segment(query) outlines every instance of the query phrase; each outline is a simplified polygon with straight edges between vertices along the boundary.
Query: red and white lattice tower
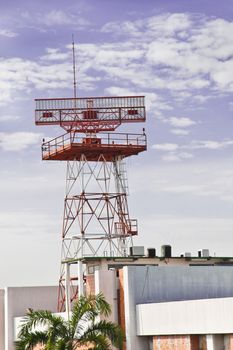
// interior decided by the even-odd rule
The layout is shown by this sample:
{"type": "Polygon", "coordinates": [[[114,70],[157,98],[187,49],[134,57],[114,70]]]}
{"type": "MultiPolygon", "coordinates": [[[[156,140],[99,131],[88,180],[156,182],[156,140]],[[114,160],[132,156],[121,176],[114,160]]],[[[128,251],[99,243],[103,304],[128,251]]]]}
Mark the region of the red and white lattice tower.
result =
{"type": "Polygon", "coordinates": [[[122,97],[69,98],[59,99],[36,99],[36,125],[58,125],[67,130],[65,134],[42,144],[42,160],[67,161],[66,188],[62,234],[62,256],[58,308],[60,312],[70,307],[70,303],[81,293],[83,276],[80,266],[74,265],[74,272],[68,271],[66,262],[80,261],[83,257],[116,257],[129,255],[129,247],[133,244],[132,237],[138,234],[137,221],[130,219],[127,200],[127,180],[124,159],[146,150],[146,134],[130,134],[114,133],[115,129],[124,123],[145,122],[145,105],[143,96],[127,96],[122,97]]]}

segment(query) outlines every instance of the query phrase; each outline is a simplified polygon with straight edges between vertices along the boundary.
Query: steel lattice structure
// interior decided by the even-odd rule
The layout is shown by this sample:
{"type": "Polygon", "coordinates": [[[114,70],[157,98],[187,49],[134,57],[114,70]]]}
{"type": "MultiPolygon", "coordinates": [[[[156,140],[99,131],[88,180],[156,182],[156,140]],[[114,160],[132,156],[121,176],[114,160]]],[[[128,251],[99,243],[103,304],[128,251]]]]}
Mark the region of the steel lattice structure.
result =
{"type": "Polygon", "coordinates": [[[61,160],[67,162],[66,185],[62,233],[62,246],[59,296],[58,305],[59,312],[69,308],[69,304],[78,296],[78,284],[81,289],[80,281],[83,277],[82,272],[79,273],[79,283],[77,277],[76,265],[71,263],[83,258],[91,256],[95,257],[108,256],[128,256],[130,247],[133,243],[131,238],[138,233],[137,221],[130,218],[127,200],[127,179],[124,158],[134,155],[146,150],[146,134],[128,134],[110,133],[123,123],[141,122],[145,121],[144,96],[134,96],[132,97],[110,97],[59,99],[36,99],[36,125],[59,125],[68,132],[65,134],[42,144],[42,160],[61,160]],[[72,266],[74,271],[67,270],[68,264],[72,266]]]}

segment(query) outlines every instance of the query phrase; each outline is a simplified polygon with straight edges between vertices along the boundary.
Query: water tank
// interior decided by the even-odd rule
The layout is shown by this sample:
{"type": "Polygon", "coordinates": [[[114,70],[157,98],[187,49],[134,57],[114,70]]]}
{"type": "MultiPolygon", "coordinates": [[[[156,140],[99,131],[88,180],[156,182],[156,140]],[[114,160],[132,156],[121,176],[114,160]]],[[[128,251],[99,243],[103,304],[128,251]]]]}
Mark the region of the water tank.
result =
{"type": "Polygon", "coordinates": [[[156,249],[154,248],[148,248],[147,251],[147,257],[152,258],[156,257],[156,249]]]}
{"type": "Polygon", "coordinates": [[[144,246],[133,246],[131,247],[130,248],[130,256],[143,256],[145,255],[144,250],[144,246]]]}
{"type": "Polygon", "coordinates": [[[161,246],[161,256],[165,258],[171,258],[172,254],[172,247],[169,245],[165,245],[161,246]]]}
{"type": "Polygon", "coordinates": [[[209,251],[209,249],[202,249],[202,256],[205,257],[209,257],[210,256],[209,251]]]}
{"type": "Polygon", "coordinates": [[[209,251],[209,249],[201,249],[203,250],[199,250],[198,253],[198,257],[204,257],[208,258],[210,256],[209,251]]]}

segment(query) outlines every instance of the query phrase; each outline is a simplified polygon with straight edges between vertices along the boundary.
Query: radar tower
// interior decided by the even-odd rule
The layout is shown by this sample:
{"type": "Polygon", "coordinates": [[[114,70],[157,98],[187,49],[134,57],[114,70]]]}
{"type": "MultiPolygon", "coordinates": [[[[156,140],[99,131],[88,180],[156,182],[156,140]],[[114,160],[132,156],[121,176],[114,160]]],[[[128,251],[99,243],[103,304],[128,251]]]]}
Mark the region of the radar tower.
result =
{"type": "Polygon", "coordinates": [[[42,143],[42,159],[48,161],[62,161],[67,163],[66,182],[66,192],[64,202],[64,210],[62,230],[62,242],[61,267],[59,284],[58,311],[70,310],[73,302],[79,295],[83,294],[84,273],[82,259],[86,257],[124,257],[129,255],[129,247],[133,245],[133,236],[138,234],[137,219],[130,219],[127,197],[128,196],[126,171],[124,161],[128,157],[136,155],[146,150],[147,144],[145,132],[141,134],[125,133],[116,133],[115,131],[121,124],[144,122],[146,117],[144,96],[96,97],[77,98],[76,89],[74,38],[72,38],[74,85],[74,98],[68,98],[36,99],[35,122],[38,126],[58,125],[66,131],[63,135],[42,143]]]}

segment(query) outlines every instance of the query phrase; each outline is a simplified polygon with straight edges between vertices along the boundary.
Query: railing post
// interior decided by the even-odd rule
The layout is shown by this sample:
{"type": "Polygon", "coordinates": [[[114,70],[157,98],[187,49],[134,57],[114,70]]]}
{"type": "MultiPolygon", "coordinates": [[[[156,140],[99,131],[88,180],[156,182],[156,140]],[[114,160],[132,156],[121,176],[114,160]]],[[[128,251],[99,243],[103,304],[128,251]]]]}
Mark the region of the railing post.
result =
{"type": "Polygon", "coordinates": [[[60,126],[62,125],[61,114],[62,116],[62,111],[60,109],[59,111],[59,118],[60,126]]]}

